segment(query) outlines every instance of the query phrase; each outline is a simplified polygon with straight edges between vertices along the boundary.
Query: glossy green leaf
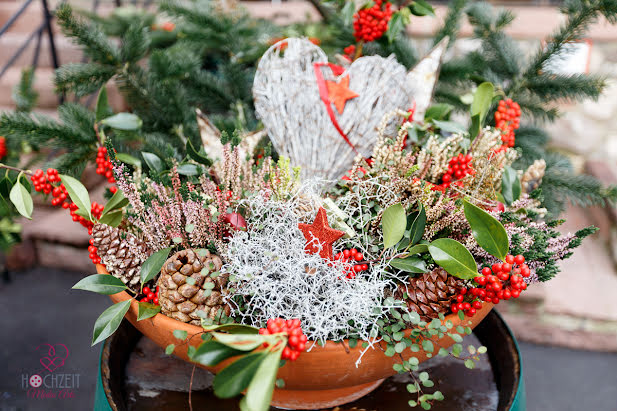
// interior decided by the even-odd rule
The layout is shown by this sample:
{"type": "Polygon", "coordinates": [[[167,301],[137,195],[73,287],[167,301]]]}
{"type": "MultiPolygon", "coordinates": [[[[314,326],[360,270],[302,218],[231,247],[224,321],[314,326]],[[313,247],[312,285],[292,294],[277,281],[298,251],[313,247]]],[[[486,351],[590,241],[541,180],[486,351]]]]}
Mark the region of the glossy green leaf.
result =
{"type": "Polygon", "coordinates": [[[411,226],[410,235],[410,240],[411,244],[417,244],[421,240],[425,230],[426,222],[426,213],[424,207],[420,204],[420,209],[418,213],[411,226]]]}
{"type": "Polygon", "coordinates": [[[488,82],[484,82],[477,87],[471,107],[470,112],[471,116],[479,115],[480,125],[484,123],[485,118],[491,106],[494,93],[494,87],[492,83],[488,82]]]}
{"type": "Polygon", "coordinates": [[[119,210],[119,211],[108,213],[102,216],[99,220],[100,223],[105,224],[112,227],[118,227],[121,223],[123,219],[123,215],[122,211],[119,210]]]}
{"type": "Polygon", "coordinates": [[[206,331],[224,331],[228,333],[235,334],[241,333],[242,334],[258,334],[259,329],[248,325],[235,323],[230,323],[226,324],[218,324],[207,326],[201,326],[206,331]]]}
{"type": "Polygon", "coordinates": [[[10,178],[6,177],[4,177],[0,182],[0,195],[4,198],[9,198],[10,192],[13,186],[13,183],[10,178]]]}
{"type": "Polygon", "coordinates": [[[147,165],[151,170],[156,172],[159,173],[163,171],[164,167],[164,165],[161,159],[156,155],[152,153],[147,152],[143,152],[141,153],[147,165]]]}
{"type": "Polygon", "coordinates": [[[77,289],[89,291],[105,295],[112,295],[126,290],[127,288],[125,284],[119,279],[111,275],[105,274],[95,274],[84,278],[74,285],[71,289],[77,289]]]}
{"type": "Polygon", "coordinates": [[[129,202],[127,198],[123,194],[121,190],[117,190],[116,192],[106,204],[102,214],[103,216],[109,212],[121,209],[126,206],[129,202]]]}
{"type": "Polygon", "coordinates": [[[94,345],[106,339],[116,331],[125,315],[128,311],[132,300],[131,299],[114,304],[107,308],[98,318],[95,323],[93,332],[92,345],[94,345]]]}
{"type": "Polygon", "coordinates": [[[139,129],[142,125],[142,121],[139,117],[134,114],[130,113],[119,113],[101,120],[101,123],[113,128],[121,130],[131,131],[139,129]]]}
{"type": "Polygon", "coordinates": [[[515,201],[519,199],[522,189],[520,180],[516,171],[511,166],[506,166],[503,173],[502,178],[502,189],[501,193],[506,204],[511,205],[515,201]]]}
{"type": "Polygon", "coordinates": [[[409,255],[411,255],[423,253],[428,252],[428,244],[417,244],[408,249],[407,251],[409,255]]]}
{"type": "Polygon", "coordinates": [[[429,15],[432,16],[436,16],[433,7],[429,3],[424,0],[415,0],[409,7],[412,13],[417,16],[425,16],[429,15]]]}
{"type": "Polygon", "coordinates": [[[31,219],[33,210],[33,201],[30,193],[19,180],[15,184],[10,191],[9,198],[19,213],[26,218],[31,219]]]}
{"type": "Polygon", "coordinates": [[[427,272],[426,263],[420,257],[411,256],[403,259],[395,259],[390,262],[390,265],[402,271],[413,273],[423,273],[427,272]]]}
{"type": "Polygon", "coordinates": [[[349,26],[351,25],[353,21],[353,17],[356,11],[356,5],[355,1],[345,1],[345,4],[341,10],[341,13],[340,13],[343,23],[344,26],[349,26]]]}
{"type": "Polygon", "coordinates": [[[476,262],[470,252],[466,249],[464,245],[455,240],[447,238],[442,238],[436,240],[429,244],[429,251],[435,262],[453,276],[463,279],[470,279],[476,277],[478,274],[476,262]]]}
{"type": "Polygon", "coordinates": [[[61,181],[64,185],[71,199],[77,206],[81,210],[85,213],[87,213],[89,219],[92,220],[91,211],[91,204],[89,194],[87,190],[83,184],[78,180],[70,176],[66,175],[60,175],[61,181]]]}
{"type": "Polygon", "coordinates": [[[245,351],[251,351],[261,345],[269,339],[276,338],[274,337],[269,337],[258,334],[229,334],[225,333],[213,332],[213,338],[217,341],[238,350],[245,351]]]}
{"type": "Polygon", "coordinates": [[[444,103],[432,104],[426,111],[425,114],[425,120],[431,119],[432,120],[439,120],[443,121],[446,120],[453,109],[452,105],[444,103]]]}
{"type": "Polygon", "coordinates": [[[252,379],[248,387],[246,394],[239,404],[242,411],[257,411],[268,410],[272,399],[273,390],[275,385],[282,350],[278,350],[267,354],[266,358],[260,364],[255,375],[252,379]]]}
{"type": "Polygon", "coordinates": [[[160,305],[156,305],[151,303],[143,302],[138,302],[138,314],[137,321],[139,321],[153,317],[161,311],[160,305]]]}
{"type": "Polygon", "coordinates": [[[175,329],[177,330],[173,330],[173,335],[175,338],[183,341],[187,339],[188,335],[187,331],[185,330],[181,330],[175,329]]]}
{"type": "Polygon", "coordinates": [[[194,361],[207,366],[214,366],[218,364],[222,361],[228,358],[245,353],[243,351],[237,350],[214,340],[209,341],[201,344],[197,349],[192,359],[194,361]]]}
{"type": "Polygon", "coordinates": [[[126,164],[128,164],[136,167],[141,168],[142,165],[140,160],[128,154],[124,153],[116,153],[115,155],[116,159],[126,164]]]}
{"type": "Polygon", "coordinates": [[[108,100],[107,90],[105,85],[103,85],[100,90],[97,99],[95,110],[95,119],[97,123],[104,119],[109,117],[114,113],[110,106],[108,100]]]}
{"type": "Polygon", "coordinates": [[[175,348],[175,344],[170,344],[165,348],[165,352],[167,355],[171,355],[173,352],[175,348]]]}
{"type": "Polygon", "coordinates": [[[433,124],[443,131],[451,133],[464,133],[466,130],[464,126],[459,123],[453,121],[449,121],[433,120],[433,124]]]}
{"type": "Polygon", "coordinates": [[[219,372],[215,377],[213,383],[213,388],[217,397],[222,398],[231,398],[239,394],[245,390],[257,372],[261,364],[267,356],[264,352],[248,354],[234,362],[219,372]]]}
{"type": "Polygon", "coordinates": [[[382,224],[384,247],[387,249],[397,244],[403,237],[407,222],[405,211],[401,203],[389,206],[384,212],[382,216],[382,224]]]}
{"type": "Polygon", "coordinates": [[[140,275],[142,285],[146,283],[152,279],[160,272],[163,265],[167,259],[169,254],[171,250],[171,247],[157,251],[153,254],[143,263],[141,268],[140,275]]]}
{"type": "Polygon", "coordinates": [[[388,23],[388,27],[385,34],[387,39],[389,43],[392,43],[403,29],[405,28],[405,19],[403,15],[399,12],[395,12],[388,23]]]}
{"type": "Polygon", "coordinates": [[[505,258],[509,250],[509,240],[504,226],[490,214],[464,199],[464,211],[466,218],[470,225],[473,236],[481,247],[490,254],[502,260],[505,258]]]}
{"type": "Polygon", "coordinates": [[[481,124],[480,115],[478,114],[476,115],[472,115],[469,129],[469,133],[470,137],[472,140],[476,138],[479,134],[481,129],[481,124]]]}
{"type": "Polygon", "coordinates": [[[182,164],[177,167],[178,173],[178,174],[188,176],[192,176],[199,175],[200,171],[198,166],[194,164],[182,164]]]}
{"type": "Polygon", "coordinates": [[[212,161],[204,152],[203,154],[199,151],[195,149],[195,148],[190,140],[187,140],[186,149],[188,155],[195,161],[208,167],[212,165],[212,161]]]}

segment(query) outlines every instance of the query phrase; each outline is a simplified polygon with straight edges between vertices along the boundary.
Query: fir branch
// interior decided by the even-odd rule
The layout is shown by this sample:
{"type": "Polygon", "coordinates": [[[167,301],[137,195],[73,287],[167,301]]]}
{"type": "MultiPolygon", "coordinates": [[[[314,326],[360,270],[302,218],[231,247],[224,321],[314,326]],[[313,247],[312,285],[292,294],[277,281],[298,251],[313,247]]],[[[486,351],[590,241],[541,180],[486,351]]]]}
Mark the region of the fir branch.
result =
{"type": "Polygon", "coordinates": [[[28,67],[22,70],[19,83],[13,88],[12,98],[16,106],[16,111],[23,112],[31,112],[36,103],[39,95],[33,88],[34,80],[34,68],[28,67]]]}
{"type": "MultiPolygon", "coordinates": [[[[94,128],[95,118],[95,114],[82,105],[74,103],[66,103],[58,108],[59,117],[65,126],[73,130],[74,134],[80,136],[80,140],[83,142],[88,142],[92,145],[95,145],[97,141],[97,137],[94,128]]],[[[77,148],[69,146],[67,148],[73,149],[77,148]]]]}
{"type": "Polygon", "coordinates": [[[113,66],[103,65],[96,63],[69,63],[62,66],[55,71],[54,81],[56,93],[73,93],[78,97],[89,95],[97,91],[113,77],[116,73],[116,68],[113,66]]]}
{"type": "Polygon", "coordinates": [[[25,113],[11,113],[7,112],[0,115],[0,135],[8,136],[25,141],[35,146],[45,145],[55,147],[75,147],[82,144],[87,144],[92,141],[89,139],[84,139],[80,134],[76,134],[74,129],[61,124],[48,116],[36,115],[29,115],[25,113]]]}
{"type": "Polygon", "coordinates": [[[117,65],[121,62],[118,49],[107,37],[103,31],[96,24],[87,24],[74,16],[71,6],[66,3],[62,3],[57,9],[56,14],[58,22],[62,29],[63,34],[70,38],[77,44],[83,46],[84,53],[93,60],[102,64],[111,65],[117,65]]]}
{"type": "Polygon", "coordinates": [[[468,0],[451,0],[448,5],[448,12],[445,18],[442,26],[435,35],[433,41],[433,45],[437,45],[445,36],[449,37],[449,41],[448,48],[450,48],[455,42],[460,29],[461,18],[463,14],[463,9],[467,6],[468,0]]]}
{"type": "Polygon", "coordinates": [[[572,75],[552,74],[542,74],[525,80],[522,85],[530,92],[544,100],[551,101],[557,100],[580,101],[590,98],[596,101],[606,85],[605,78],[600,76],[577,74],[572,75]]]}
{"type": "Polygon", "coordinates": [[[141,26],[141,24],[135,24],[128,27],[122,38],[122,43],[120,49],[120,58],[123,63],[135,63],[145,56],[149,49],[150,45],[150,38],[148,34],[147,28],[141,26]]]}

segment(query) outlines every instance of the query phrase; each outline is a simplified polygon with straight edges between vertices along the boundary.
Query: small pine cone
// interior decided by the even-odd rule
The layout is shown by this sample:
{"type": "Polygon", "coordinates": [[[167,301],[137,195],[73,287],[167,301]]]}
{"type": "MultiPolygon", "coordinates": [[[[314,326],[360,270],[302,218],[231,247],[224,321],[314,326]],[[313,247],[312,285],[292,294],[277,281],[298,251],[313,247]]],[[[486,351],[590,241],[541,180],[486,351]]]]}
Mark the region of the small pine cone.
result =
{"type": "Polygon", "coordinates": [[[94,225],[92,232],[93,244],[97,249],[97,254],[109,273],[120,279],[135,293],[139,293],[140,289],[140,274],[141,266],[151,253],[145,243],[140,240],[134,235],[113,227],[99,223],[94,225]]]}
{"type": "Polygon", "coordinates": [[[179,321],[196,325],[201,325],[201,314],[215,320],[219,319],[222,314],[229,316],[231,312],[231,307],[223,302],[223,294],[230,274],[219,274],[223,262],[220,257],[202,249],[201,254],[191,249],[186,249],[178,252],[173,255],[164,263],[158,283],[159,289],[159,301],[162,313],[179,321]],[[193,280],[187,281],[190,277],[193,280]]]}
{"type": "Polygon", "coordinates": [[[438,267],[433,270],[415,278],[410,278],[407,287],[400,284],[396,293],[396,298],[403,300],[408,306],[410,310],[419,314],[421,319],[426,321],[437,318],[440,313],[446,314],[450,309],[450,305],[456,297],[457,291],[463,286],[463,282],[450,275],[442,267],[438,267]],[[407,293],[407,298],[403,299],[404,293],[407,293]]]}
{"type": "Polygon", "coordinates": [[[522,188],[525,193],[529,193],[533,191],[539,187],[541,183],[545,173],[546,167],[546,163],[544,159],[540,159],[533,162],[523,174],[521,178],[521,184],[522,188]]]}

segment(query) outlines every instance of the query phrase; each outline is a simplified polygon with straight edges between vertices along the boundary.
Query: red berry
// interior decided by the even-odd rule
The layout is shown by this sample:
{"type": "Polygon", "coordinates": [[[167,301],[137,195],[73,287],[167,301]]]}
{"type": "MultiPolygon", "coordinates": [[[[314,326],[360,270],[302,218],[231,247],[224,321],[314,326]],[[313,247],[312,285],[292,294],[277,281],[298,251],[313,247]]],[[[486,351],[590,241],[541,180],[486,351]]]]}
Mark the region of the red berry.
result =
{"type": "Polygon", "coordinates": [[[506,263],[511,264],[509,265],[514,264],[515,260],[515,257],[511,255],[507,255],[505,259],[506,263]]]}
{"type": "Polygon", "coordinates": [[[488,267],[484,267],[482,270],[482,274],[485,276],[487,276],[491,274],[491,269],[488,267]]]}
{"type": "Polygon", "coordinates": [[[525,260],[524,256],[519,254],[515,257],[514,258],[514,262],[518,265],[524,264],[525,260]]]}

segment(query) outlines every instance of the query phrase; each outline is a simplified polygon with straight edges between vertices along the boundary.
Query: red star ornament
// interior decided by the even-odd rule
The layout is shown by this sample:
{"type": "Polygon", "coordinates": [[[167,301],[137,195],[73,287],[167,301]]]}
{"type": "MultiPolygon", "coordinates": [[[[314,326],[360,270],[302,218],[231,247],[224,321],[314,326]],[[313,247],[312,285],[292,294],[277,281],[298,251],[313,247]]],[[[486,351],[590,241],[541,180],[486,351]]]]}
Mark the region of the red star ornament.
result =
{"type": "Polygon", "coordinates": [[[328,91],[328,95],[330,100],[335,106],[339,114],[342,114],[347,100],[352,99],[360,95],[349,89],[349,75],[347,75],[339,82],[331,81],[327,80],[326,84],[328,91]]]}
{"type": "Polygon", "coordinates": [[[312,224],[306,224],[300,223],[298,228],[302,231],[307,243],[304,249],[309,253],[315,254],[318,253],[323,259],[332,259],[333,253],[332,244],[343,236],[345,233],[341,231],[333,229],[329,227],[325,208],[321,207],[318,212],[314,221],[312,224]],[[318,245],[313,241],[316,237],[321,245],[321,251],[318,245]]]}

